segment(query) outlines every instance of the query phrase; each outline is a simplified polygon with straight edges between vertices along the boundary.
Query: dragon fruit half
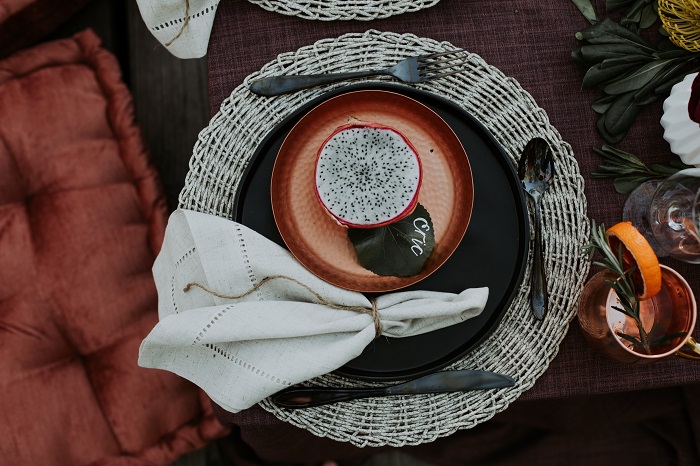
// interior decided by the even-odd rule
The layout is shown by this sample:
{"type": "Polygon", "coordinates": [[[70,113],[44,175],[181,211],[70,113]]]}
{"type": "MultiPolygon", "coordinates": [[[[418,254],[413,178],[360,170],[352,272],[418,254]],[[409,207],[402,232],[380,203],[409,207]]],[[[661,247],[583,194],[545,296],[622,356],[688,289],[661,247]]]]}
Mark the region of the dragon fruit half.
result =
{"type": "Polygon", "coordinates": [[[421,162],[416,150],[404,135],[395,129],[377,123],[357,122],[338,127],[325,141],[318,152],[315,174],[316,192],[318,199],[331,216],[341,225],[353,228],[373,228],[383,226],[399,220],[410,214],[416,206],[422,178],[421,162]]]}

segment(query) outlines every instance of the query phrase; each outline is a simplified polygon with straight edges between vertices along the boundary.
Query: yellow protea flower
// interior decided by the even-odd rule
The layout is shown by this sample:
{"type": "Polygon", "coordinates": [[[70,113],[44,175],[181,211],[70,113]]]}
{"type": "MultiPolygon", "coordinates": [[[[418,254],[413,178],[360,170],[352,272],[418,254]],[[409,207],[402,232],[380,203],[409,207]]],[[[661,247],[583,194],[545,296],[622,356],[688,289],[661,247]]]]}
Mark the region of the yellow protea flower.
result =
{"type": "Polygon", "coordinates": [[[658,13],[665,29],[668,33],[672,42],[676,45],[692,52],[696,52],[700,51],[700,2],[696,0],[658,0],[658,13]]]}

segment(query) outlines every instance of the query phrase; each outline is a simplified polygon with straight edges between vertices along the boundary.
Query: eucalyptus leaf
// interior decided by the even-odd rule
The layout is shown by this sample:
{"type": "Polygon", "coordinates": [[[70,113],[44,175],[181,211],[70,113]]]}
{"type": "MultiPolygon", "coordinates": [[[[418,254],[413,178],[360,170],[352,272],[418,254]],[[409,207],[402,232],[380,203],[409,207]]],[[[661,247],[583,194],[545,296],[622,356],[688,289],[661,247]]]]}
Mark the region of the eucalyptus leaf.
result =
{"type": "Polygon", "coordinates": [[[634,45],[613,43],[602,43],[600,44],[584,45],[580,47],[581,52],[584,60],[589,63],[598,63],[604,60],[614,58],[622,58],[630,56],[650,56],[645,51],[634,45]]]}
{"type": "Polygon", "coordinates": [[[606,10],[607,12],[611,12],[622,8],[627,7],[635,2],[635,0],[607,0],[606,5],[606,10]]]}
{"type": "Polygon", "coordinates": [[[655,50],[651,45],[640,36],[608,18],[606,18],[602,21],[600,21],[575,34],[578,40],[585,40],[592,44],[601,43],[617,43],[622,44],[635,45],[642,49],[651,53],[655,50]]]}
{"type": "Polygon", "coordinates": [[[647,170],[646,166],[638,157],[631,153],[622,150],[610,145],[604,145],[599,149],[597,148],[593,148],[594,151],[606,159],[610,159],[617,160],[628,165],[636,167],[642,170],[647,170]]]}
{"type": "MultiPolygon", "coordinates": [[[[578,40],[584,40],[591,44],[598,45],[610,44],[634,46],[638,49],[640,53],[653,53],[654,48],[642,40],[638,41],[616,34],[608,33],[604,33],[588,38],[583,32],[576,33],[575,36],[578,40]]],[[[622,27],[623,30],[628,34],[635,36],[635,33],[626,28],[622,27]]]]}
{"type": "Polygon", "coordinates": [[[649,104],[657,100],[659,96],[668,94],[671,88],[687,74],[687,70],[684,69],[686,64],[684,60],[673,64],[657,74],[652,80],[647,83],[635,93],[634,103],[641,107],[649,104]]]}
{"type": "Polygon", "coordinates": [[[592,104],[592,108],[596,113],[603,114],[610,106],[617,96],[611,95],[606,95],[599,99],[592,104]]]}
{"type": "Polygon", "coordinates": [[[604,91],[609,94],[621,94],[640,89],[649,82],[668,65],[673,61],[668,59],[666,60],[658,60],[644,64],[635,72],[616,81],[605,86],[604,91]]]}
{"type": "Polygon", "coordinates": [[[573,2],[579,10],[589,22],[594,23],[597,19],[596,13],[590,0],[572,0],[573,2]]]}
{"type": "Polygon", "coordinates": [[[634,103],[634,93],[629,93],[622,94],[614,101],[605,114],[605,128],[613,135],[618,135],[627,132],[642,109],[634,103]]]}
{"type": "MultiPolygon", "coordinates": [[[[667,175],[669,176],[674,174],[680,171],[676,168],[670,166],[666,166],[659,164],[653,164],[649,167],[656,173],[662,175],[667,175]]],[[[688,166],[684,166],[683,168],[689,168],[688,166]]]]}
{"type": "Polygon", "coordinates": [[[604,84],[612,80],[618,79],[626,74],[630,74],[634,72],[637,66],[637,63],[629,63],[611,67],[603,68],[601,67],[602,63],[592,66],[586,73],[582,81],[582,89],[590,89],[600,84],[604,84]]]}
{"type": "Polygon", "coordinates": [[[639,24],[641,28],[645,29],[651,26],[655,23],[658,18],[658,15],[653,5],[654,4],[648,4],[642,11],[640,20],[639,24]]]}
{"type": "Polygon", "coordinates": [[[638,55],[630,55],[612,58],[607,59],[599,63],[601,69],[618,66],[624,64],[634,64],[645,63],[654,60],[655,58],[654,56],[646,54],[642,54],[638,55]]]}
{"type": "Polygon", "coordinates": [[[588,64],[583,57],[580,48],[573,51],[572,50],[571,56],[574,62],[581,65],[588,65],[588,64]]]}
{"type": "Polygon", "coordinates": [[[635,96],[635,104],[642,107],[651,103],[657,100],[658,96],[653,93],[653,86],[649,86],[652,91],[651,93],[647,93],[646,89],[643,89],[641,94],[639,94],[639,97],[635,96]]]}
{"type": "Polygon", "coordinates": [[[678,170],[680,170],[688,168],[692,168],[692,166],[684,164],[680,159],[674,159],[669,162],[669,166],[678,170]]]}
{"type": "Polygon", "coordinates": [[[613,179],[613,185],[616,191],[621,194],[628,194],[645,182],[653,178],[647,176],[627,176],[613,179]]]}
{"type": "Polygon", "coordinates": [[[598,170],[606,172],[615,173],[618,175],[628,175],[637,174],[638,170],[634,168],[630,167],[626,167],[620,164],[615,165],[611,164],[601,164],[598,168],[598,170]]]}
{"type": "Polygon", "coordinates": [[[595,171],[591,173],[591,177],[596,179],[607,178],[612,178],[616,191],[623,194],[627,194],[646,181],[653,179],[663,179],[675,173],[681,169],[689,168],[678,159],[672,159],[667,165],[655,164],[648,166],[633,154],[608,145],[592,149],[603,158],[603,162],[595,171]]]}
{"type": "Polygon", "coordinates": [[[670,70],[665,78],[664,82],[659,84],[654,90],[655,94],[665,96],[669,94],[672,87],[679,82],[683,80],[686,75],[698,71],[700,68],[700,62],[696,61],[691,67],[686,66],[697,58],[692,58],[681,63],[676,67],[670,70]]]}
{"type": "Polygon", "coordinates": [[[619,23],[623,25],[631,24],[635,24],[635,25],[639,23],[642,15],[642,10],[645,5],[645,0],[637,0],[630,8],[622,17],[619,23]]]}
{"type": "Polygon", "coordinates": [[[626,135],[626,131],[615,133],[610,132],[606,127],[607,112],[599,116],[596,124],[596,128],[601,136],[605,139],[606,142],[613,144],[620,142],[624,137],[626,135]]]}
{"type": "Polygon", "coordinates": [[[631,164],[627,162],[622,160],[614,159],[603,157],[603,163],[598,168],[599,171],[613,173],[617,174],[621,174],[620,170],[633,170],[634,173],[638,173],[651,174],[651,172],[646,166],[642,165],[641,167],[635,164],[631,164]]]}
{"type": "Polygon", "coordinates": [[[654,57],[660,59],[679,58],[688,56],[692,56],[692,54],[686,50],[676,47],[675,48],[671,48],[664,50],[659,50],[653,54],[654,57]]]}
{"type": "Polygon", "coordinates": [[[620,24],[628,28],[633,32],[638,33],[640,29],[644,29],[649,27],[658,19],[658,15],[655,1],[649,0],[632,0],[621,2],[612,2],[608,4],[606,10],[609,12],[626,6],[626,10],[620,20],[620,24]]]}
{"type": "Polygon", "coordinates": [[[422,205],[418,204],[412,214],[401,220],[379,228],[348,228],[348,236],[356,251],[358,260],[363,267],[381,276],[396,276],[400,277],[411,276],[418,274],[431,253],[435,245],[434,231],[430,215],[422,205]]]}

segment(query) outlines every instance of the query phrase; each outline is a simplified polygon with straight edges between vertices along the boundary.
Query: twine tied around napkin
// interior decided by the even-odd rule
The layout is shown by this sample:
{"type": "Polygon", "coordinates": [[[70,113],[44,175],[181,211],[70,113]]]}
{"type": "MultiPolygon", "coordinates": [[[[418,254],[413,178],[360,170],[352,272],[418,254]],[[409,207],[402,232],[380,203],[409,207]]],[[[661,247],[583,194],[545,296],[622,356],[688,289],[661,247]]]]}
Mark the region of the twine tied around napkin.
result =
{"type": "Polygon", "coordinates": [[[372,343],[380,329],[384,337],[399,338],[410,337],[460,323],[482,313],[488,298],[488,288],[469,288],[458,294],[427,291],[410,291],[387,293],[370,300],[360,293],[336,287],[315,276],[300,264],[289,251],[241,224],[215,216],[186,210],[177,210],[170,217],[163,244],[153,268],[153,274],[158,294],[159,322],[141,344],[138,362],[140,366],[171,371],[199,385],[212,400],[228,411],[238,412],[285,388],[334,371],[360,355],[372,343]]]}
{"type": "Polygon", "coordinates": [[[230,300],[243,298],[255,292],[266,283],[272,280],[279,279],[284,279],[295,283],[305,289],[317,299],[322,304],[333,309],[353,311],[371,315],[373,319],[375,328],[375,337],[381,336],[381,323],[377,309],[376,299],[372,298],[369,300],[371,304],[372,308],[366,308],[358,306],[350,306],[336,305],[325,299],[322,296],[306,285],[291,277],[283,275],[275,275],[265,277],[258,283],[246,292],[236,295],[229,295],[221,294],[199,283],[189,283],[184,287],[183,292],[187,293],[192,287],[197,287],[217,297],[230,300]]]}
{"type": "Polygon", "coordinates": [[[170,46],[174,41],[181,37],[185,29],[189,25],[190,4],[189,0],[185,0],[185,6],[186,4],[184,21],[179,31],[175,37],[168,41],[163,44],[166,47],[170,46]]]}

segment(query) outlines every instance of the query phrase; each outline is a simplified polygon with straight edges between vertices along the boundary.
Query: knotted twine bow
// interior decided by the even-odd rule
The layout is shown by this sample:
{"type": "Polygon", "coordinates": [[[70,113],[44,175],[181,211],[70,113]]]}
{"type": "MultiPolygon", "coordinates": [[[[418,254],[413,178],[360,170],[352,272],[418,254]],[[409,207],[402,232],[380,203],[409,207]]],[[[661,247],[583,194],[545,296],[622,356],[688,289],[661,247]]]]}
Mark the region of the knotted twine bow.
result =
{"type": "Polygon", "coordinates": [[[381,323],[378,312],[375,298],[370,299],[372,309],[358,306],[347,306],[334,304],[328,301],[310,287],[292,277],[284,275],[272,275],[264,278],[249,290],[239,295],[224,295],[198,283],[189,283],[182,289],[186,293],[193,287],[197,287],[217,297],[224,299],[239,299],[247,296],[253,293],[259,289],[265,284],[276,279],[284,279],[295,283],[309,292],[322,304],[333,309],[353,311],[369,315],[373,318],[375,330],[375,337],[379,337],[382,332],[381,323]]]}

